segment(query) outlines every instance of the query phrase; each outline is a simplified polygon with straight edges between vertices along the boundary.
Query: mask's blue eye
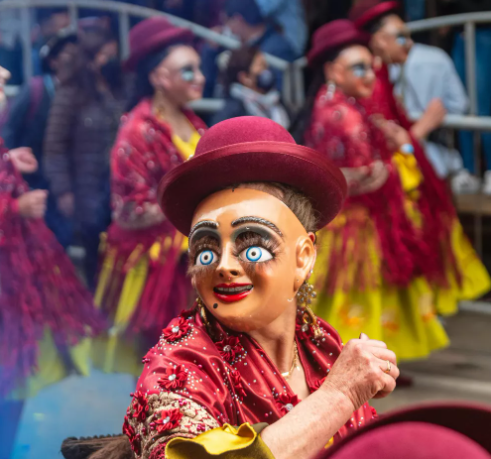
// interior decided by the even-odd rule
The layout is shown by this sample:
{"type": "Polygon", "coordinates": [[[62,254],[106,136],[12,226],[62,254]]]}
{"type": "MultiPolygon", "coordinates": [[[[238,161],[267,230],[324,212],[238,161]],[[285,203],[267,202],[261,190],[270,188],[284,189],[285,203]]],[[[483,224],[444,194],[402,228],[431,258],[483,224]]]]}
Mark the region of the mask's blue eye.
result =
{"type": "Polygon", "coordinates": [[[239,256],[241,260],[253,263],[269,261],[273,258],[273,255],[267,250],[261,247],[253,246],[244,250],[239,256]]]}
{"type": "Polygon", "coordinates": [[[196,261],[196,265],[201,266],[207,266],[211,264],[216,261],[217,257],[217,255],[211,250],[203,250],[197,257],[196,261]]]}

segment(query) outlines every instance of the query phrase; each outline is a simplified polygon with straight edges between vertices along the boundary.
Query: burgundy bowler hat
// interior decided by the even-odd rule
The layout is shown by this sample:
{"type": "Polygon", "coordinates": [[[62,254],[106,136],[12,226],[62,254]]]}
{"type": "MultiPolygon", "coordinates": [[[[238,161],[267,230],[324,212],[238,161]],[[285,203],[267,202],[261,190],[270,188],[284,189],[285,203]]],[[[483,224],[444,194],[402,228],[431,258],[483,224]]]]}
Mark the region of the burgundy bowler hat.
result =
{"type": "Polygon", "coordinates": [[[397,1],[366,0],[361,0],[352,7],[349,13],[349,19],[354,23],[357,28],[365,29],[367,25],[378,19],[380,17],[386,14],[393,12],[395,13],[401,11],[401,4],[397,1]]]}
{"type": "MultiPolygon", "coordinates": [[[[486,452],[491,453],[491,437],[490,433],[491,421],[491,407],[467,403],[444,402],[440,403],[424,404],[391,412],[381,416],[375,421],[358,430],[331,447],[323,459],[342,459],[346,458],[336,453],[344,450],[348,444],[375,431],[382,431],[385,427],[402,423],[425,423],[442,427],[455,431],[481,446],[486,452]]],[[[417,439],[415,439],[415,447],[418,447],[417,439]]],[[[462,459],[469,457],[475,456],[462,456],[462,459]]],[[[381,459],[388,456],[380,455],[381,459]]],[[[399,455],[393,455],[399,459],[399,455]]]]}
{"type": "Polygon", "coordinates": [[[342,19],[330,22],[321,27],[313,34],[312,47],[307,56],[310,67],[323,63],[323,57],[330,52],[352,44],[358,44],[367,45],[370,37],[365,33],[359,30],[350,20],[342,19]]]}
{"type": "Polygon", "coordinates": [[[166,19],[162,17],[154,17],[142,21],[132,28],[129,35],[130,56],[126,61],[124,65],[125,69],[129,71],[134,71],[140,61],[149,55],[174,43],[179,42],[191,42],[193,38],[193,34],[190,30],[174,26],[166,19]]]}
{"type": "Polygon", "coordinates": [[[457,459],[491,459],[491,455],[478,444],[464,435],[453,430],[433,424],[421,422],[404,422],[382,427],[364,434],[349,442],[336,452],[327,456],[331,459],[457,459]]]}
{"type": "Polygon", "coordinates": [[[341,209],[347,190],[346,182],[339,168],[315,150],[296,144],[291,135],[280,125],[266,118],[249,116],[230,119],[217,124],[207,131],[199,141],[194,157],[166,174],[159,186],[159,201],[166,217],[183,234],[189,234],[194,212],[201,201],[208,196],[227,187],[249,182],[276,182],[292,186],[302,192],[310,199],[319,218],[319,229],[331,221],[341,209]]]}

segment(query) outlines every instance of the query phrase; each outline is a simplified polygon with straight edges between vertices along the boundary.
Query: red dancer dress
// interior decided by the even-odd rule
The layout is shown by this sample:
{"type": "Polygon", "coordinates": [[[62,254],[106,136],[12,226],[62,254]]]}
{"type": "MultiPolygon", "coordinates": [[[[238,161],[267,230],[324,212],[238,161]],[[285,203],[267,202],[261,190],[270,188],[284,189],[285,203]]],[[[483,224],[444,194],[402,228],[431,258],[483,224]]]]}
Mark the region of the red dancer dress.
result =
{"type": "Polygon", "coordinates": [[[448,339],[436,316],[431,299],[432,293],[421,266],[426,262],[425,270],[430,274],[437,269],[431,256],[431,247],[422,243],[421,232],[408,215],[413,215],[421,183],[421,177],[414,156],[389,152],[383,134],[371,123],[364,110],[354,98],[348,98],[338,90],[330,97],[323,86],[317,95],[310,128],[306,134],[307,145],[326,155],[341,168],[356,168],[370,165],[377,160],[383,161],[390,172],[385,184],[376,192],[348,197],[341,213],[324,229],[318,233],[318,254],[313,281],[319,294],[315,311],[330,323],[346,341],[358,337],[362,331],[371,338],[385,341],[401,360],[426,356],[429,352],[447,345],[448,339]]]}
{"type": "Polygon", "coordinates": [[[9,395],[15,398],[32,396],[41,388],[59,380],[75,369],[85,375],[89,369],[87,349],[82,339],[103,331],[104,323],[93,305],[91,296],[79,280],[72,264],[63,249],[41,219],[22,218],[18,210],[18,197],[30,190],[11,161],[8,152],[2,148],[0,159],[0,399],[9,395]]]}
{"type": "Polygon", "coordinates": [[[95,343],[93,357],[95,365],[108,372],[116,371],[138,375],[140,371],[139,362],[142,356],[159,336],[160,331],[171,318],[189,305],[191,286],[186,276],[187,264],[182,250],[186,240],[165,218],[157,202],[157,187],[163,176],[192,155],[199,139],[207,126],[191,111],[184,112],[195,130],[187,143],[171,132],[170,127],[153,115],[151,99],[145,99],[124,118],[111,156],[113,220],[103,244],[104,259],[99,278],[95,301],[110,318],[112,325],[108,337],[95,343]]]}
{"type": "MultiPolygon", "coordinates": [[[[209,323],[206,327],[198,313],[188,312],[173,320],[163,332],[160,341],[143,359],[144,368],[125,419],[123,432],[128,436],[136,457],[148,459],[215,457],[225,452],[236,451],[225,457],[271,458],[271,452],[256,442],[262,423],[272,424],[286,414],[300,401],[274,364],[256,342],[245,333],[235,333],[224,328],[210,315],[209,323]]],[[[312,393],[319,388],[342,350],[342,343],[336,331],[324,321],[318,321],[322,335],[316,339],[311,325],[304,324],[299,313],[296,337],[300,359],[305,372],[306,381],[312,393]]],[[[342,437],[373,419],[376,412],[366,403],[352,417],[333,439],[325,438],[326,445],[342,437]]]]}
{"type": "MultiPolygon", "coordinates": [[[[432,285],[435,296],[433,301],[439,314],[448,315],[457,312],[457,301],[477,299],[491,289],[491,282],[489,275],[476,254],[464,233],[456,214],[450,195],[444,182],[438,178],[426,156],[423,147],[416,139],[412,138],[416,158],[423,180],[419,188],[420,196],[417,203],[419,216],[422,222],[422,240],[432,248],[432,256],[438,263],[438,269],[431,273],[424,269],[428,260],[424,260],[420,267],[426,274],[432,285]]],[[[395,97],[387,66],[383,65],[376,73],[376,84],[372,97],[360,101],[366,109],[369,115],[378,114],[399,124],[409,132],[412,124],[408,119],[405,110],[395,97]]]]}

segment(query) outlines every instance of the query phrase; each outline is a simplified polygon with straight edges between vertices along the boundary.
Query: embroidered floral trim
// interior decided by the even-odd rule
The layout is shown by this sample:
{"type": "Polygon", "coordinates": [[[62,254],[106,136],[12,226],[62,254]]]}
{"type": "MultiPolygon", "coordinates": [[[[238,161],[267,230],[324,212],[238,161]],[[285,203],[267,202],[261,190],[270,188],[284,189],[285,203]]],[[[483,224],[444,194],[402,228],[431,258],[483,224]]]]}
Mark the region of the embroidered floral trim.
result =
{"type": "Polygon", "coordinates": [[[241,351],[241,347],[240,342],[238,337],[234,336],[227,336],[223,340],[216,343],[216,346],[218,349],[222,358],[228,362],[232,362],[241,351]]]}
{"type": "Polygon", "coordinates": [[[141,435],[137,434],[133,426],[131,425],[127,416],[125,416],[123,426],[123,433],[128,437],[132,450],[138,457],[141,453],[141,435]]]}
{"type": "Polygon", "coordinates": [[[148,399],[147,395],[140,391],[130,395],[134,398],[131,406],[132,410],[132,417],[136,419],[140,422],[144,422],[147,416],[147,413],[149,409],[148,403],[148,399]]]}
{"type": "Polygon", "coordinates": [[[168,327],[163,330],[163,336],[166,340],[171,342],[176,341],[184,337],[190,331],[190,326],[188,322],[181,316],[177,321],[173,321],[168,327]]]}
{"type": "Polygon", "coordinates": [[[283,393],[277,397],[276,402],[283,414],[286,414],[292,410],[299,402],[297,395],[292,396],[286,393],[283,393]]]}
{"type": "Polygon", "coordinates": [[[242,384],[240,372],[238,370],[234,370],[230,372],[230,374],[231,380],[235,388],[237,394],[240,400],[242,401],[244,397],[248,396],[247,395],[244,389],[242,384]]]}
{"type": "Polygon", "coordinates": [[[171,410],[164,410],[160,412],[160,418],[156,419],[150,424],[150,428],[157,431],[159,433],[163,433],[171,430],[176,428],[179,424],[180,420],[182,419],[182,415],[179,409],[173,409],[171,410]]]}
{"type": "Polygon", "coordinates": [[[161,388],[168,390],[174,390],[178,389],[183,388],[186,383],[187,378],[187,374],[184,370],[182,365],[174,366],[169,366],[166,370],[165,375],[158,379],[158,383],[161,388]]]}
{"type": "Polygon", "coordinates": [[[134,402],[129,408],[123,431],[129,438],[136,457],[143,459],[163,458],[157,451],[164,451],[166,443],[172,438],[176,437],[193,438],[206,431],[219,427],[219,423],[209,414],[207,410],[197,403],[173,392],[162,392],[158,394],[151,394],[147,396],[148,408],[145,421],[139,421],[137,416],[134,416],[135,410],[134,402]]]}

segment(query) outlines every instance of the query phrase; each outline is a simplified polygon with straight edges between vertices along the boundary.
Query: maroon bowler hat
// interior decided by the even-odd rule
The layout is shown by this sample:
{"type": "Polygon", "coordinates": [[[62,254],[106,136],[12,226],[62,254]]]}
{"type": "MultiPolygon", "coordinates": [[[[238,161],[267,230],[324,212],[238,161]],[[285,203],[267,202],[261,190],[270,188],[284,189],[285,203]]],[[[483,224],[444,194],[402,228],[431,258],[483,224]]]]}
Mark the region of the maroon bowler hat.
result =
{"type": "Polygon", "coordinates": [[[323,63],[323,58],[330,52],[352,44],[361,44],[365,46],[369,43],[369,35],[359,30],[350,20],[340,19],[328,23],[321,27],[314,33],[312,41],[312,47],[307,56],[308,61],[310,66],[314,66],[323,63]]]}
{"type": "MultiPolygon", "coordinates": [[[[351,434],[332,446],[323,457],[323,459],[352,459],[350,455],[343,456],[342,452],[350,450],[349,444],[362,443],[364,438],[380,438],[383,442],[384,435],[372,437],[375,432],[385,432],[386,427],[407,424],[424,423],[428,425],[443,427],[460,434],[476,444],[489,454],[491,453],[491,437],[490,433],[491,419],[491,407],[469,403],[442,402],[438,403],[424,404],[394,411],[380,416],[376,421],[369,424],[351,434]]],[[[385,459],[390,457],[405,459],[407,457],[398,454],[396,450],[392,451],[392,456],[388,456],[379,450],[380,456],[374,455],[373,458],[385,459]]],[[[428,445],[421,445],[415,437],[413,449],[428,448],[428,445]]],[[[480,455],[461,455],[462,459],[489,457],[480,455]]],[[[417,459],[424,456],[406,456],[410,459],[417,459]]],[[[434,456],[429,455],[428,459],[441,457],[435,454],[434,456]]],[[[450,459],[456,456],[442,456],[450,459]]],[[[365,456],[365,459],[372,459],[372,456],[365,456]]]]}
{"type": "Polygon", "coordinates": [[[393,12],[395,13],[401,10],[401,4],[397,1],[365,0],[361,0],[352,7],[349,13],[349,18],[358,28],[363,29],[369,24],[386,14],[393,12]]]}
{"type": "Polygon", "coordinates": [[[191,42],[194,35],[190,30],[174,26],[166,19],[162,17],[153,17],[142,21],[132,28],[129,35],[130,56],[126,61],[124,65],[125,69],[131,71],[135,70],[139,62],[147,56],[176,42],[191,42]]]}
{"type": "Polygon", "coordinates": [[[491,459],[491,455],[478,444],[466,436],[453,430],[433,424],[421,422],[404,422],[382,427],[355,438],[333,454],[325,455],[331,459],[459,459],[491,459]]]}
{"type": "Polygon", "coordinates": [[[324,156],[312,149],[296,144],[291,135],[280,125],[266,118],[249,116],[230,119],[217,124],[207,131],[199,142],[194,156],[165,175],[159,187],[159,202],[168,220],[182,233],[186,235],[190,231],[193,215],[200,202],[208,196],[227,187],[249,182],[277,182],[295,187],[310,199],[319,218],[319,229],[331,221],[341,209],[347,190],[346,182],[340,170],[324,156]]]}

